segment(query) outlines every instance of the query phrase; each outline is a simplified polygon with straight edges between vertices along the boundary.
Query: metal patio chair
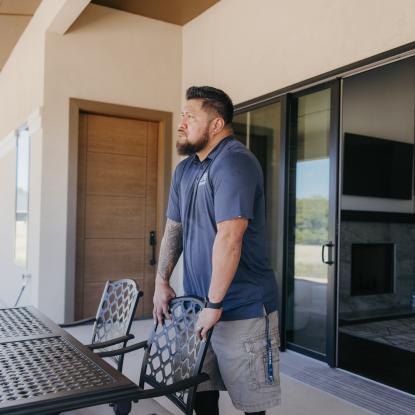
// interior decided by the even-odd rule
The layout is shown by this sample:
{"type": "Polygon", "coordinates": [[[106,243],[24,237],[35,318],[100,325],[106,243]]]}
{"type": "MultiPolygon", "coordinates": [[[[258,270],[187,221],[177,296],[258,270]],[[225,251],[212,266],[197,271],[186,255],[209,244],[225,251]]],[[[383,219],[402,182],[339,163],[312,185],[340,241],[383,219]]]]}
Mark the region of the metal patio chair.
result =
{"type": "MultiPolygon", "coordinates": [[[[145,352],[142,364],[139,385],[140,391],[131,398],[135,402],[144,399],[166,396],[187,415],[193,414],[193,407],[196,390],[198,385],[209,378],[207,374],[201,372],[212,330],[208,332],[207,341],[201,340],[195,332],[195,328],[199,312],[205,307],[205,300],[194,297],[186,296],[172,299],[169,304],[171,319],[165,320],[164,325],[154,324],[148,340],[116,350],[97,353],[102,357],[107,357],[120,355],[143,348],[145,352]],[[144,389],[145,384],[150,385],[152,389],[144,389]]],[[[114,411],[116,415],[127,413],[131,408],[131,402],[128,408],[114,405],[114,411]]]]}
{"type": "MultiPolygon", "coordinates": [[[[126,347],[128,341],[134,338],[134,335],[130,334],[131,325],[134,318],[139,299],[143,294],[139,289],[135,281],[131,279],[123,279],[114,281],[107,281],[101,299],[96,316],[61,325],[62,328],[74,327],[94,322],[91,344],[86,345],[90,350],[103,349],[108,351],[119,348],[126,347]]],[[[124,355],[113,355],[113,359],[117,365],[117,369],[121,372],[123,367],[124,355]]]]}

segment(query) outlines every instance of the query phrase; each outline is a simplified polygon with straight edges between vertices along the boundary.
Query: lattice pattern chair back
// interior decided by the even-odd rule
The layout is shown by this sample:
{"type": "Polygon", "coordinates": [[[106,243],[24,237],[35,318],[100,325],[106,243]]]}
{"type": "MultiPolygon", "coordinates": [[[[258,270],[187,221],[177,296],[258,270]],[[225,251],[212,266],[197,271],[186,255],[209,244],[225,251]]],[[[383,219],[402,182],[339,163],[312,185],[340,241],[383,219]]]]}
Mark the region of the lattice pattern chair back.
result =
{"type": "MultiPolygon", "coordinates": [[[[171,320],[166,320],[162,326],[156,324],[148,342],[148,346],[143,361],[140,379],[140,387],[144,388],[145,383],[157,388],[200,374],[211,332],[208,333],[208,342],[200,340],[196,334],[195,329],[199,312],[204,308],[204,300],[193,297],[178,297],[170,301],[171,320]]],[[[192,387],[184,391],[166,396],[186,414],[193,414],[193,402],[195,395],[196,387],[192,387]]]]}
{"type": "MultiPolygon", "coordinates": [[[[123,279],[115,281],[107,281],[98,309],[95,323],[93,328],[92,343],[100,343],[129,334],[131,326],[139,299],[142,294],[139,290],[135,281],[130,279],[123,279]]],[[[124,355],[112,357],[117,364],[120,372],[122,369],[124,355]]],[[[126,343],[120,344],[100,350],[113,350],[118,348],[125,347],[126,343]]]]}

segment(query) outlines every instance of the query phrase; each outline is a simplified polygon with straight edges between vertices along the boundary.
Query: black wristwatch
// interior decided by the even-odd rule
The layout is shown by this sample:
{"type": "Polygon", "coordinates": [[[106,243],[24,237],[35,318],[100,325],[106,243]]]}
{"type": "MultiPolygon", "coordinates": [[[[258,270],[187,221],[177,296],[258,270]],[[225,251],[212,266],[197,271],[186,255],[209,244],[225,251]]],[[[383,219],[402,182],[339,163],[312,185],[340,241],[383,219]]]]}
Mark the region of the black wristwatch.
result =
{"type": "Polygon", "coordinates": [[[216,303],[212,302],[207,298],[206,299],[206,308],[215,309],[221,309],[223,305],[223,300],[219,302],[216,303]]]}

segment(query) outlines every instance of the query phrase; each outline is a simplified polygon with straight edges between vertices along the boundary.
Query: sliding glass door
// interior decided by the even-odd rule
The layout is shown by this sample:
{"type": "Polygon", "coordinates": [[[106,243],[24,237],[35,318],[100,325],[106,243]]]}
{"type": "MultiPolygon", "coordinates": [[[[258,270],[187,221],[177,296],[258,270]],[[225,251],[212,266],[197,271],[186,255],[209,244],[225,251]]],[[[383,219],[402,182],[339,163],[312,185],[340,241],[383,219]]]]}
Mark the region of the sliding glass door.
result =
{"type": "Polygon", "coordinates": [[[268,255],[272,267],[276,274],[277,268],[277,239],[280,232],[278,226],[278,213],[280,162],[281,103],[278,101],[268,105],[235,115],[233,123],[235,137],[249,148],[259,161],[263,172],[266,207],[267,234],[263,236],[267,237],[268,255]]]}
{"type": "Polygon", "coordinates": [[[337,182],[339,98],[339,86],[338,81],[287,97],[288,137],[287,204],[286,255],[286,340],[289,347],[325,361],[335,366],[336,316],[336,291],[335,287],[337,223],[337,182]]]}
{"type": "Polygon", "coordinates": [[[339,324],[338,359],[339,367],[415,394],[415,197],[414,186],[415,116],[415,58],[411,57],[349,77],[343,80],[342,109],[342,175],[339,280],[339,324]]]}
{"type": "Polygon", "coordinates": [[[331,365],[335,366],[336,318],[336,292],[335,288],[337,207],[337,168],[339,117],[339,83],[336,81],[302,93],[285,95],[278,101],[237,113],[234,119],[234,136],[243,143],[256,155],[263,169],[266,200],[267,234],[270,261],[279,284],[280,321],[281,325],[281,346],[283,350],[288,347],[326,361],[331,365]]]}

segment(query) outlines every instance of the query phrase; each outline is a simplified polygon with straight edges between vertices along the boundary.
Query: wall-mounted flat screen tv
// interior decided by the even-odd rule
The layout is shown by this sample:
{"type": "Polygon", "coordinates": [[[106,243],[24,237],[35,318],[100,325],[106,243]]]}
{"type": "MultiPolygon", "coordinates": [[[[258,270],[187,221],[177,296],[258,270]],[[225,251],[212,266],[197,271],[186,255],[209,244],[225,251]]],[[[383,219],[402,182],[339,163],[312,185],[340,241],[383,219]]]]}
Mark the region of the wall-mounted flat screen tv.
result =
{"type": "Polygon", "coordinates": [[[412,199],[413,167],[413,144],[348,133],[345,133],[344,150],[343,179],[343,194],[360,196],[386,198],[399,199],[412,199]]]}

